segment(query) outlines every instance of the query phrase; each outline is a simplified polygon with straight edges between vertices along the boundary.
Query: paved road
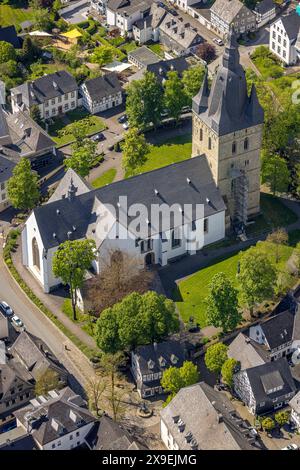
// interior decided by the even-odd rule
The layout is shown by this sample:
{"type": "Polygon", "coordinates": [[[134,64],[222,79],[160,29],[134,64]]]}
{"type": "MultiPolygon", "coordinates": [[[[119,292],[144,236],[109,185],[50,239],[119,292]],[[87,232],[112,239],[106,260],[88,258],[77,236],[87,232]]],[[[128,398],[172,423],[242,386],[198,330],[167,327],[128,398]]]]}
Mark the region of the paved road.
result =
{"type": "Polygon", "coordinates": [[[43,340],[71,374],[70,384],[75,391],[82,392],[82,388],[87,380],[87,375],[80,370],[82,368],[88,373],[89,369],[93,370],[89,365],[88,360],[83,359],[80,365],[78,360],[79,356],[77,348],[54,326],[50,320],[46,317],[35,307],[18,286],[7,270],[2,257],[2,253],[0,249],[0,299],[5,301],[10,304],[16,313],[24,320],[27,330],[43,340]],[[68,348],[68,351],[65,350],[65,344],[68,348]],[[76,355],[76,367],[74,357],[76,355]]]}

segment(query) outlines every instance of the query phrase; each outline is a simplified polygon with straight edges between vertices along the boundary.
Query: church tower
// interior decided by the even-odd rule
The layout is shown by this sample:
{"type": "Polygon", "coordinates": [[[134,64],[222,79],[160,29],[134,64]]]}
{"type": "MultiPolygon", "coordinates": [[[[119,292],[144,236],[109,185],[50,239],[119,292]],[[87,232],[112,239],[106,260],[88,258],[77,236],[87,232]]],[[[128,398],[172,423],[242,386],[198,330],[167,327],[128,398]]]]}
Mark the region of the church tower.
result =
{"type": "Polygon", "coordinates": [[[248,97],[245,73],[239,62],[238,46],[233,32],[231,30],[223,57],[210,89],[209,90],[207,72],[199,93],[193,98],[193,124],[192,157],[205,154],[211,169],[215,181],[224,199],[227,209],[226,223],[227,227],[232,223],[246,223],[247,219],[257,214],[260,209],[260,155],[264,115],[263,110],[258,101],[254,84],[248,97]]]}

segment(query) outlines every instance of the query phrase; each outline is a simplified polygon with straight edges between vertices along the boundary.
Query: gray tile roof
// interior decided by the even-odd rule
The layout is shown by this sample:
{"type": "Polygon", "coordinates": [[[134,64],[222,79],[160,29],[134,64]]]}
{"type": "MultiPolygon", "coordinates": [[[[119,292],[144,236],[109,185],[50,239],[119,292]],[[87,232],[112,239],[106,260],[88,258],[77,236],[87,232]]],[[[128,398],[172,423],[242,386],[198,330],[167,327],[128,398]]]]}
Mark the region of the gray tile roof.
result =
{"type": "Polygon", "coordinates": [[[163,371],[172,366],[181,367],[186,357],[184,347],[179,341],[169,340],[163,342],[140,346],[135,349],[133,354],[134,354],[138,363],[142,375],[157,373],[163,371]]]}
{"type": "Polygon", "coordinates": [[[66,381],[68,374],[66,370],[42,340],[27,332],[22,331],[13,344],[9,349],[9,351],[13,356],[25,366],[35,380],[48,369],[51,369],[58,373],[60,377],[66,381]]]}
{"type": "Polygon", "coordinates": [[[295,315],[291,310],[287,310],[272,317],[266,321],[260,324],[266,339],[271,349],[277,348],[281,345],[289,342],[293,340],[293,335],[295,315]]]}
{"type": "Polygon", "coordinates": [[[286,32],[289,39],[293,41],[294,40],[296,40],[299,32],[300,26],[300,17],[296,12],[294,9],[292,12],[287,15],[282,16],[276,20],[276,22],[280,20],[281,20],[286,32]]]}
{"type": "MultiPolygon", "coordinates": [[[[103,204],[110,204],[114,206],[118,215],[119,210],[118,205],[120,196],[127,196],[128,208],[136,203],[143,203],[147,208],[151,225],[151,208],[153,204],[160,205],[165,203],[171,206],[176,203],[181,205],[191,204],[194,210],[193,215],[195,217],[196,204],[203,204],[205,217],[225,210],[225,204],[213,180],[209,166],[204,156],[199,156],[152,171],[123,180],[89,192],[76,197],[71,201],[67,198],[52,202],[36,208],[33,210],[45,249],[53,248],[68,239],[68,232],[73,232],[72,237],[77,239],[84,238],[90,225],[97,221],[96,213],[92,213],[95,201],[99,201],[103,204]],[[159,193],[155,194],[155,188],[159,193]],[[186,182],[188,177],[190,183],[186,182]]],[[[153,233],[159,233],[164,230],[164,226],[156,227],[151,227],[153,233]]],[[[171,228],[175,221],[171,219],[171,228]]],[[[129,216],[128,223],[132,220],[129,216]]]]}
{"type": "Polygon", "coordinates": [[[255,7],[255,11],[263,15],[270,11],[276,7],[276,4],[272,1],[274,0],[262,0],[261,2],[257,3],[255,7]]]}
{"type": "Polygon", "coordinates": [[[107,7],[111,11],[120,13],[128,16],[138,11],[146,13],[148,11],[150,11],[151,3],[152,5],[153,0],[108,0],[107,7]]]}
{"type": "Polygon", "coordinates": [[[130,62],[131,58],[145,66],[152,64],[161,60],[161,58],[150,49],[145,46],[140,47],[134,50],[128,54],[128,59],[130,62]]]}
{"type": "Polygon", "coordinates": [[[26,451],[39,450],[39,449],[34,440],[32,436],[27,434],[20,426],[10,431],[0,434],[0,451],[26,451]]]}
{"type": "Polygon", "coordinates": [[[122,88],[118,78],[117,73],[111,72],[99,77],[85,81],[84,84],[86,88],[88,93],[93,101],[101,100],[102,98],[110,96],[122,91],[122,88]]]}
{"type": "Polygon", "coordinates": [[[98,422],[96,422],[91,430],[88,434],[85,440],[86,440],[87,444],[91,450],[139,450],[145,448],[138,443],[137,443],[127,430],[118,423],[113,421],[109,416],[103,415],[98,422]]]}
{"type": "Polygon", "coordinates": [[[190,25],[190,23],[185,22],[183,18],[168,13],[161,22],[160,26],[160,30],[173,41],[174,41],[182,47],[188,49],[196,44],[202,43],[202,37],[198,34],[197,30],[190,25]]]}
{"type": "Polygon", "coordinates": [[[74,77],[69,72],[62,70],[52,74],[48,74],[31,82],[27,82],[17,87],[11,89],[12,94],[22,93],[23,97],[23,102],[25,102],[27,106],[31,106],[35,104],[41,104],[50,99],[60,96],[78,89],[77,83],[74,77]]]}
{"type": "Polygon", "coordinates": [[[264,123],[264,112],[258,101],[255,87],[253,84],[250,95],[248,98],[245,73],[239,62],[239,56],[238,47],[234,33],[231,31],[223,56],[222,63],[219,67],[214,79],[210,90],[209,91],[207,80],[193,100],[193,109],[209,127],[219,135],[225,135],[245,128],[264,123]]]}
{"type": "Polygon", "coordinates": [[[256,448],[250,444],[254,441],[247,430],[248,426],[241,419],[229,399],[222,393],[216,391],[206,383],[200,381],[200,383],[187,387],[181,389],[173,399],[161,412],[161,419],[166,425],[173,438],[178,445],[180,450],[192,450],[190,440],[191,438],[195,440],[197,445],[197,450],[253,450],[256,448]],[[181,433],[178,428],[178,421],[182,420],[184,429],[181,433]],[[188,434],[191,433],[192,437],[188,434]]]}
{"type": "Polygon", "coordinates": [[[74,171],[73,169],[69,168],[66,172],[64,176],[60,181],[57,187],[52,195],[47,202],[47,204],[61,199],[67,197],[68,189],[72,180],[74,185],[77,189],[76,194],[78,196],[82,194],[86,193],[92,190],[92,186],[83,178],[74,171]]]}
{"type": "Polygon", "coordinates": [[[228,356],[235,359],[239,361],[241,365],[241,369],[245,369],[261,365],[270,360],[268,352],[262,347],[253,341],[245,335],[243,333],[239,333],[229,346],[228,351],[228,356]]]}
{"type": "MultiPolygon", "coordinates": [[[[244,6],[242,2],[239,0],[216,0],[212,6],[211,8],[211,12],[215,14],[221,18],[224,21],[229,24],[234,21],[235,18],[240,11],[244,6]]],[[[247,10],[251,12],[251,11],[247,9],[247,10]]]]}
{"type": "Polygon", "coordinates": [[[13,171],[13,170],[15,166],[17,164],[7,158],[5,158],[0,152],[0,183],[2,183],[8,181],[10,177],[11,178],[13,171]]]}
{"type": "Polygon", "coordinates": [[[251,386],[254,397],[257,403],[265,402],[265,408],[267,409],[274,398],[280,398],[287,394],[296,392],[295,384],[286,358],[281,358],[275,361],[269,362],[262,365],[251,368],[246,370],[247,375],[251,386]],[[271,393],[267,393],[268,388],[273,388],[279,383],[283,385],[283,389],[271,393]],[[273,383],[274,387],[271,387],[273,383]]]}
{"type": "Polygon", "coordinates": [[[8,126],[6,117],[6,113],[3,110],[2,106],[0,104],[0,146],[5,145],[11,142],[11,138],[8,126]]]}
{"type": "Polygon", "coordinates": [[[57,392],[59,396],[55,397],[44,397],[48,400],[39,404],[32,400],[31,404],[15,412],[14,414],[24,427],[27,428],[27,419],[31,414],[36,417],[31,433],[35,441],[40,445],[44,445],[66,434],[76,431],[87,424],[96,421],[95,417],[82,405],[77,403],[82,403],[82,399],[78,401],[78,396],[68,387],[57,392]],[[70,415],[72,411],[76,417],[75,422],[70,415]],[[57,427],[53,426],[53,421],[57,422],[57,427]]]}
{"type": "Polygon", "coordinates": [[[155,63],[147,65],[146,70],[155,74],[159,81],[161,82],[162,80],[167,78],[167,73],[170,71],[176,71],[181,78],[183,72],[189,68],[189,64],[184,57],[177,57],[177,58],[166,60],[161,60],[155,63]]]}

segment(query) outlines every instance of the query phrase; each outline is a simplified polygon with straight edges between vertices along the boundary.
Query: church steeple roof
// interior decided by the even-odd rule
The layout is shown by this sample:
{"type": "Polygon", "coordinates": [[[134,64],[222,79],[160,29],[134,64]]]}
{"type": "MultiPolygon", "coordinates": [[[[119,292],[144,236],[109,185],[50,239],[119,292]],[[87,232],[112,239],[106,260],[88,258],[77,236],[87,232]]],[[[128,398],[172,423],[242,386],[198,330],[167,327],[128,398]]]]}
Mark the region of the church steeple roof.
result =
{"type": "Polygon", "coordinates": [[[205,73],[201,87],[197,95],[193,98],[193,102],[192,106],[193,110],[197,113],[199,113],[207,108],[208,104],[209,91],[208,78],[208,72],[206,67],[205,72],[205,73]]]}
{"type": "Polygon", "coordinates": [[[250,98],[248,97],[245,73],[239,61],[239,55],[238,46],[235,34],[232,29],[229,34],[221,64],[214,78],[210,92],[208,90],[208,84],[207,77],[200,90],[193,100],[193,111],[201,116],[208,126],[220,135],[222,135],[263,123],[263,111],[258,101],[255,90],[251,92],[250,98]]]}

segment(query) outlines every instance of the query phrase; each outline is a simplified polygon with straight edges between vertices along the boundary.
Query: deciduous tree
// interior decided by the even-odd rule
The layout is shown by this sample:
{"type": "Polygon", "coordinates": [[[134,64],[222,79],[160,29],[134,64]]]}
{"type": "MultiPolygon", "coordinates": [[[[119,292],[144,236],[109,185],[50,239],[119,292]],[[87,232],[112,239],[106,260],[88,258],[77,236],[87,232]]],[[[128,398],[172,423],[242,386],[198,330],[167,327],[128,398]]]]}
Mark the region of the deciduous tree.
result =
{"type": "Polygon", "coordinates": [[[283,228],[278,228],[268,235],[267,240],[269,242],[273,243],[275,246],[275,258],[277,264],[280,260],[280,246],[285,245],[288,243],[288,235],[287,231],[283,228]]]}
{"type": "Polygon", "coordinates": [[[240,271],[238,277],[243,299],[250,310],[251,316],[253,313],[254,304],[261,302],[266,299],[269,299],[273,297],[277,276],[276,270],[267,254],[260,251],[255,247],[251,247],[246,251],[241,254],[240,263],[240,271]]]}
{"type": "Polygon", "coordinates": [[[49,391],[56,389],[59,387],[59,376],[57,372],[52,369],[47,369],[46,371],[38,376],[36,380],[35,387],[35,393],[37,396],[42,395],[48,394],[49,391]]]}
{"type": "Polygon", "coordinates": [[[228,358],[224,363],[222,366],[221,371],[222,378],[223,382],[231,388],[233,387],[233,379],[234,373],[235,373],[239,370],[240,366],[240,365],[239,361],[238,361],[233,358],[228,358]]]}
{"type": "Polygon", "coordinates": [[[125,134],[125,138],[122,147],[123,154],[122,165],[127,172],[132,173],[144,164],[147,160],[147,154],[149,153],[150,147],[147,143],[143,134],[140,134],[138,128],[130,128],[125,134]]]}
{"type": "Polygon", "coordinates": [[[83,139],[80,143],[74,142],[71,147],[72,149],[72,155],[65,158],[64,163],[66,168],[71,168],[83,178],[89,175],[90,171],[95,164],[97,156],[97,143],[88,138],[83,139]]]}
{"type": "Polygon", "coordinates": [[[275,423],[273,419],[269,417],[267,417],[263,419],[261,423],[262,427],[265,430],[263,431],[269,432],[273,430],[275,426],[275,423]]]}
{"type": "Polygon", "coordinates": [[[180,368],[176,367],[170,367],[164,371],[161,381],[161,385],[165,391],[170,393],[166,401],[166,404],[170,402],[174,396],[178,393],[181,388],[189,386],[194,384],[198,382],[200,375],[197,369],[196,365],[189,361],[185,361],[180,368]]]}
{"type": "Polygon", "coordinates": [[[74,241],[68,240],[59,245],[59,246],[53,257],[53,262],[52,267],[54,276],[61,278],[63,284],[69,285],[74,319],[76,319],[77,289],[81,287],[84,281],[84,277],[86,270],[90,268],[93,260],[95,259],[95,252],[96,246],[94,240],[75,240],[74,241]]]}
{"type": "Polygon", "coordinates": [[[11,60],[15,61],[16,59],[16,53],[14,48],[11,44],[4,41],[0,41],[0,64],[5,63],[11,60]]]}
{"type": "Polygon", "coordinates": [[[290,180],[290,174],[286,160],[278,155],[274,154],[275,155],[264,155],[262,161],[262,169],[261,173],[262,183],[265,183],[270,189],[274,195],[279,192],[281,193],[287,191],[290,180]]]}
{"type": "Polygon", "coordinates": [[[8,184],[8,196],[11,203],[15,208],[22,210],[28,210],[34,208],[38,202],[40,197],[38,182],[38,177],[31,169],[30,161],[23,156],[13,170],[13,176],[9,179],[8,184]]]}
{"type": "Polygon", "coordinates": [[[113,59],[114,54],[113,53],[113,48],[110,46],[103,45],[95,48],[91,56],[91,62],[99,64],[100,66],[101,67],[111,62],[113,59]]]}
{"type": "Polygon", "coordinates": [[[181,115],[182,109],[186,101],[186,97],[184,93],[183,86],[182,82],[178,75],[177,71],[171,71],[167,73],[167,78],[164,84],[164,104],[169,116],[175,119],[175,121],[177,124],[181,115]]]}
{"type": "Polygon", "coordinates": [[[187,105],[192,106],[192,99],[198,92],[202,84],[205,72],[205,68],[202,66],[196,66],[189,68],[183,72],[182,82],[184,87],[184,91],[186,96],[187,105]]]}
{"type": "Polygon", "coordinates": [[[242,318],[241,314],[238,308],[238,291],[233,286],[231,282],[225,273],[220,272],[214,275],[209,286],[209,294],[206,300],[207,310],[207,319],[208,323],[216,327],[221,327],[225,333],[233,329],[238,325],[242,318]]]}
{"type": "Polygon", "coordinates": [[[217,373],[215,374],[220,374],[223,364],[226,362],[227,358],[227,352],[228,348],[225,344],[221,343],[217,343],[208,347],[208,348],[205,354],[205,364],[208,369],[212,372],[217,373]]]}
{"type": "Polygon", "coordinates": [[[215,47],[211,44],[207,42],[204,42],[198,46],[196,52],[197,54],[200,58],[208,63],[212,61],[216,58],[216,51],[215,47]]]}
{"type": "Polygon", "coordinates": [[[276,423],[277,423],[279,427],[283,427],[286,424],[288,424],[290,418],[290,414],[288,411],[282,410],[276,413],[274,417],[276,423]]]}

